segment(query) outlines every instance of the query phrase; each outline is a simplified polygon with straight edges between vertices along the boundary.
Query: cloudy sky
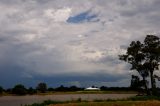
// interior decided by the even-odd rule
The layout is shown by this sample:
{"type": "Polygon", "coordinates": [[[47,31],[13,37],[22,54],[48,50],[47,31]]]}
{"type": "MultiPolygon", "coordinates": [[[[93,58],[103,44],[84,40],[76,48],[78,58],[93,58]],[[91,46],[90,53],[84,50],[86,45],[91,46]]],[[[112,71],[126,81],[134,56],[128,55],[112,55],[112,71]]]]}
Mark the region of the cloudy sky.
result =
{"type": "Polygon", "coordinates": [[[40,82],[45,82],[50,86],[69,85],[67,86],[74,85],[84,87],[93,85],[98,86],[104,85],[105,86],[130,86],[130,77],[132,72],[129,71],[130,65],[119,60],[118,59],[118,55],[124,53],[129,43],[133,40],[143,40],[147,34],[160,34],[160,20],[160,0],[0,0],[0,77],[0,85],[7,87],[13,87],[16,83],[21,83],[27,86],[34,86],[40,82]]]}

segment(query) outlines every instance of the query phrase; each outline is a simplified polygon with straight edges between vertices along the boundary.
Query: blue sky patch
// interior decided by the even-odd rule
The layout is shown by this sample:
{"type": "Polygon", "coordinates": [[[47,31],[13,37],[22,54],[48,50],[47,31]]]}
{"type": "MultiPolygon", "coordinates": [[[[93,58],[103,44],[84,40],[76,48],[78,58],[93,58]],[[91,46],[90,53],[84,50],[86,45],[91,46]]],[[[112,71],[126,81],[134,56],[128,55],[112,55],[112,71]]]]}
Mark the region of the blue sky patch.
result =
{"type": "Polygon", "coordinates": [[[86,11],[86,12],[81,13],[75,16],[69,17],[67,21],[69,23],[81,23],[86,21],[87,22],[95,22],[100,20],[98,18],[97,20],[97,15],[95,14],[90,14],[90,11],[86,11]]]}

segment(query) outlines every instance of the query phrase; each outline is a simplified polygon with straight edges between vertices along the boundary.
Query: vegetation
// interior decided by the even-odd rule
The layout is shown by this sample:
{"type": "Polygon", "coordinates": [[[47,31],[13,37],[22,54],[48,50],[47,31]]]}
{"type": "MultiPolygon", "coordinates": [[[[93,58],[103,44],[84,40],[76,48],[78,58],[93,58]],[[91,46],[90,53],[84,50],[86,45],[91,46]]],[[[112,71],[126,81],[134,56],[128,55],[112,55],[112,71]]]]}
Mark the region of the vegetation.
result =
{"type": "Polygon", "coordinates": [[[18,95],[23,95],[27,94],[27,91],[24,85],[20,84],[16,85],[15,86],[12,90],[12,93],[18,95]]]}
{"type": "Polygon", "coordinates": [[[45,93],[47,90],[47,84],[45,83],[39,83],[36,89],[42,93],[45,93]]]}
{"type": "Polygon", "coordinates": [[[35,103],[31,105],[24,105],[27,106],[47,106],[51,104],[61,104],[66,102],[55,101],[47,100],[42,103],[35,103]]]}
{"type": "Polygon", "coordinates": [[[0,85],[0,94],[4,93],[3,92],[3,89],[0,85]]]}
{"type": "Polygon", "coordinates": [[[160,102],[158,101],[146,101],[148,102],[144,101],[138,101],[134,102],[130,101],[124,101],[126,102],[122,101],[119,101],[115,102],[89,102],[75,103],[60,104],[56,105],[58,104],[54,105],[48,105],[51,106],[159,106],[160,104],[160,102]]]}
{"type": "Polygon", "coordinates": [[[55,88],[55,91],[60,91],[64,92],[71,91],[79,91],[84,90],[84,88],[80,88],[75,86],[68,87],[64,87],[62,84],[60,87],[55,88]]]}
{"type": "Polygon", "coordinates": [[[31,87],[27,90],[28,94],[32,95],[36,93],[37,93],[36,89],[35,89],[31,87]]]}
{"type": "Polygon", "coordinates": [[[55,101],[49,100],[45,101],[42,103],[36,103],[29,105],[24,105],[27,106],[159,106],[160,104],[160,97],[156,96],[134,96],[136,97],[132,97],[127,99],[111,100],[113,99],[104,100],[100,100],[88,101],[81,100],[81,98],[76,99],[78,100],[67,101],[61,102],[63,101],[55,101]]]}
{"type": "Polygon", "coordinates": [[[99,88],[102,90],[98,91],[88,91],[84,90],[84,88],[74,86],[66,87],[62,85],[56,88],[49,87],[49,88],[44,91],[46,92],[40,92],[39,89],[30,87],[28,88],[27,88],[23,85],[21,84],[17,84],[19,85],[16,85],[12,88],[6,89],[2,89],[4,88],[0,87],[1,93],[4,92],[3,95],[10,95],[14,94],[19,95],[25,95],[27,94],[32,95],[36,94],[41,95],[59,94],[111,94],[115,93],[119,94],[126,93],[136,93],[138,92],[134,89],[129,87],[109,87],[103,86],[99,88]]]}
{"type": "Polygon", "coordinates": [[[127,62],[132,65],[131,70],[137,70],[141,76],[142,77],[142,81],[140,82],[145,88],[147,94],[149,95],[149,94],[153,95],[157,94],[155,90],[156,86],[155,78],[154,75],[154,71],[159,69],[160,55],[160,38],[154,35],[147,35],[144,41],[144,43],[142,43],[139,41],[132,41],[130,45],[127,49],[127,50],[126,54],[120,55],[120,60],[127,62]],[[150,77],[151,86],[151,90],[152,92],[150,94],[147,84],[148,83],[146,79],[148,77],[150,77]]]}

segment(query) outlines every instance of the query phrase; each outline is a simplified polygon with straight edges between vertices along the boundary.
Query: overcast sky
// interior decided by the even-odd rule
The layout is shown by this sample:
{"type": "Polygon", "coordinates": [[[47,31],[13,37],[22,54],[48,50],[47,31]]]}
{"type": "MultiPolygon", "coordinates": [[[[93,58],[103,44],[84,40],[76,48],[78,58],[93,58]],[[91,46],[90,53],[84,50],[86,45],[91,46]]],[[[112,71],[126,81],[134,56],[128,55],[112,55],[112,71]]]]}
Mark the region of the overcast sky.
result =
{"type": "Polygon", "coordinates": [[[16,84],[21,83],[27,86],[36,86],[37,83],[41,82],[45,82],[50,86],[68,85],[69,86],[74,85],[83,87],[87,87],[92,85],[99,86],[103,85],[106,86],[129,86],[130,84],[131,71],[129,71],[130,65],[117,59],[119,54],[125,53],[127,47],[132,40],[139,40],[143,41],[144,37],[148,34],[160,34],[160,0],[0,0],[0,76],[0,85],[4,87],[12,87],[16,84]]]}

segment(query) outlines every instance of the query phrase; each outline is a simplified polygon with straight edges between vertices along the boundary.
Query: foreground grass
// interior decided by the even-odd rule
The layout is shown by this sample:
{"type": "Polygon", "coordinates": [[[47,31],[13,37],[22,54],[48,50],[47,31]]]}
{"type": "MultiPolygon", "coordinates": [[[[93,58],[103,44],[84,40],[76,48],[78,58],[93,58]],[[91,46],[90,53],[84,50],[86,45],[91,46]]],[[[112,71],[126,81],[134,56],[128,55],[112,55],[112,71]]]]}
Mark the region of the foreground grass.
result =
{"type": "Polygon", "coordinates": [[[48,106],[160,106],[160,101],[154,101],[156,100],[152,101],[123,101],[109,102],[88,102],[74,103],[60,104],[53,104],[48,106]]]}
{"type": "Polygon", "coordinates": [[[57,101],[53,101],[49,100],[45,101],[42,103],[35,103],[31,105],[24,105],[27,106],[160,106],[160,97],[156,96],[138,96],[140,97],[135,96],[135,97],[128,98],[126,99],[112,100],[110,99],[106,100],[102,100],[86,101],[80,99],[82,98],[76,99],[78,100],[68,101],[63,102],[57,101]]]}
{"type": "Polygon", "coordinates": [[[51,106],[160,106],[160,101],[117,101],[115,102],[88,102],[76,103],[72,103],[62,104],[48,105],[51,106]]]}
{"type": "Polygon", "coordinates": [[[49,102],[47,103],[48,102],[40,104],[26,105],[27,106],[160,106],[160,101],[155,100],[151,100],[149,101],[111,101],[97,102],[82,102],[72,103],[68,102],[64,103],[60,102],[62,103],[58,102],[52,102],[52,104],[49,104],[49,102]]]}

